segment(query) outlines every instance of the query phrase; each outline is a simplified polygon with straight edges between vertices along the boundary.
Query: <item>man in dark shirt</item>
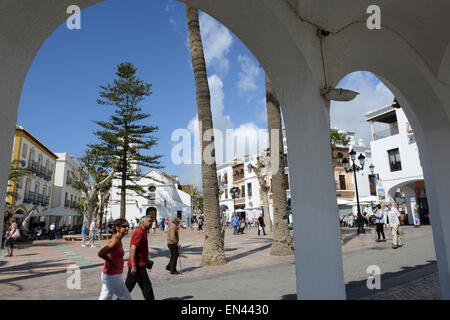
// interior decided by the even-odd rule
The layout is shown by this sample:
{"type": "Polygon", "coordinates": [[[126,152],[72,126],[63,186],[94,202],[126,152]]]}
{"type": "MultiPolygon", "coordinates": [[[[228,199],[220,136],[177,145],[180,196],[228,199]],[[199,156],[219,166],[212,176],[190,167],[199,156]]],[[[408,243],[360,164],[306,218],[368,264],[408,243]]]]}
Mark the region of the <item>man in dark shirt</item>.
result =
{"type": "Polygon", "coordinates": [[[266,235],[265,230],[265,225],[264,221],[263,214],[261,213],[259,218],[258,219],[259,224],[258,231],[258,237],[260,234],[260,230],[264,231],[263,232],[263,235],[266,235]]]}
{"type": "Polygon", "coordinates": [[[131,292],[137,283],[138,283],[146,300],[155,300],[151,282],[148,276],[146,266],[151,263],[148,257],[149,251],[148,246],[147,231],[152,227],[152,221],[150,216],[144,217],[140,226],[132,234],[130,245],[130,255],[128,261],[128,272],[125,284],[129,292],[131,292]]]}

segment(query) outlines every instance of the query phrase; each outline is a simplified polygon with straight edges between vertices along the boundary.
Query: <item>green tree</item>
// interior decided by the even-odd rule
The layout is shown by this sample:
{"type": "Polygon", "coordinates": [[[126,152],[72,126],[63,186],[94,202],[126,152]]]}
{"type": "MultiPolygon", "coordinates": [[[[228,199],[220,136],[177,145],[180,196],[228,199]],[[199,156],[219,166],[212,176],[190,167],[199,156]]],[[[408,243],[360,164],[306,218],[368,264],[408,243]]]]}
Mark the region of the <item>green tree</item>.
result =
{"type": "Polygon", "coordinates": [[[145,155],[140,152],[144,150],[150,150],[157,144],[157,140],[152,134],[158,130],[157,126],[142,125],[142,121],[150,117],[150,115],[142,112],[140,105],[146,97],[151,95],[151,85],[136,77],[137,68],[129,62],[118,64],[116,71],[117,78],[113,80],[113,84],[108,84],[101,86],[100,99],[96,100],[98,104],[111,106],[115,108],[114,114],[110,116],[109,121],[93,121],[102,128],[94,133],[102,142],[90,146],[96,148],[104,155],[118,160],[115,166],[115,178],[121,179],[120,192],[121,197],[120,218],[126,218],[126,191],[130,190],[142,195],[145,191],[143,187],[134,183],[141,173],[139,168],[142,166],[155,169],[162,168],[158,159],[163,155],[145,155]]]}
{"type": "Polygon", "coordinates": [[[109,188],[115,173],[114,164],[118,160],[111,159],[106,157],[98,150],[94,148],[88,148],[81,157],[78,158],[79,165],[77,169],[72,171],[72,186],[80,191],[82,195],[82,202],[84,209],[84,219],[90,222],[92,219],[98,205],[99,195],[102,191],[109,188]]]}

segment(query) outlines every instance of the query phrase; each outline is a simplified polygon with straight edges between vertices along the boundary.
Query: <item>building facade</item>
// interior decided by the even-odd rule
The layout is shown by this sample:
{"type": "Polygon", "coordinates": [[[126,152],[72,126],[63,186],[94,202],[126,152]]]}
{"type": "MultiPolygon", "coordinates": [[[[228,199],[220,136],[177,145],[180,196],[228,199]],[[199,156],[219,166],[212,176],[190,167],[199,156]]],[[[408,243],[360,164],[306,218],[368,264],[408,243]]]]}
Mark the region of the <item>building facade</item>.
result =
{"type": "MultiPolygon", "coordinates": [[[[80,212],[80,191],[76,189],[71,185],[73,181],[73,172],[76,172],[78,165],[74,160],[74,156],[72,156],[67,153],[55,153],[58,158],[56,163],[53,198],[53,203],[52,207],[63,207],[76,212],[80,212]]],[[[60,224],[72,225],[82,223],[81,217],[64,217],[60,224]]]]}
{"type": "Polygon", "coordinates": [[[392,105],[388,105],[366,113],[366,120],[371,124],[372,134],[371,148],[375,167],[375,171],[378,175],[377,194],[379,200],[384,201],[386,200],[395,201],[401,213],[406,224],[430,224],[428,204],[425,185],[420,157],[414,134],[405,114],[399,105],[395,101],[392,105]]]}
{"type": "MultiPolygon", "coordinates": [[[[32,174],[17,178],[9,183],[8,191],[15,194],[15,198],[9,195],[7,201],[11,206],[6,210],[12,213],[19,226],[31,211],[35,213],[42,212],[52,207],[56,161],[58,157],[30,133],[21,126],[16,125],[13,152],[11,160],[18,162],[19,168],[27,168],[31,170],[32,174]]],[[[44,218],[32,217],[29,223],[46,222],[47,227],[47,219],[44,218]]]]}

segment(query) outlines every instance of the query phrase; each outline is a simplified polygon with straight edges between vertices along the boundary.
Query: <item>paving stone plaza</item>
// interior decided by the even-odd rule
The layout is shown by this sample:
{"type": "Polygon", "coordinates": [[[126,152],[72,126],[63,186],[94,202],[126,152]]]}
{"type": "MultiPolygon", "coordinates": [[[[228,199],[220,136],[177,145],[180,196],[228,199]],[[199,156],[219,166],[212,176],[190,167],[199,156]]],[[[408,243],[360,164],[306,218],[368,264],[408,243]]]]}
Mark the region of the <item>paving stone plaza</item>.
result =
{"type": "MultiPolygon", "coordinates": [[[[149,234],[150,257],[155,263],[149,274],[157,300],[208,300],[212,299],[225,300],[263,300],[296,299],[296,289],[294,256],[278,257],[270,255],[271,236],[257,236],[257,229],[250,229],[245,234],[235,236],[229,228],[226,235],[225,247],[228,263],[224,266],[201,268],[200,264],[204,234],[197,231],[180,230],[181,254],[181,275],[171,275],[164,269],[170,257],[166,244],[166,233],[158,230],[149,234]]],[[[403,248],[392,250],[388,235],[387,242],[375,242],[370,228],[367,233],[358,237],[354,228],[342,228],[344,243],[342,248],[343,254],[344,274],[348,299],[408,299],[433,300],[441,298],[432,234],[430,226],[412,227],[406,226],[401,229],[405,244],[403,248]],[[367,285],[368,274],[366,268],[372,265],[379,266],[381,271],[381,289],[368,290],[367,285]]],[[[53,241],[47,240],[39,240],[32,243],[18,243],[13,257],[6,257],[3,249],[0,259],[0,296],[4,299],[22,299],[31,300],[68,299],[93,300],[98,299],[101,287],[100,275],[103,264],[102,259],[97,256],[100,247],[106,240],[96,242],[97,248],[82,247],[79,241],[74,242],[57,239],[53,241]],[[66,271],[75,264],[79,266],[81,275],[81,288],[68,289],[67,281],[72,274],[66,271]]],[[[130,235],[123,240],[126,261],[128,259],[130,235]]],[[[137,285],[132,294],[133,299],[143,300],[140,290],[137,285]]],[[[122,277],[126,278],[127,266],[122,277]]]]}

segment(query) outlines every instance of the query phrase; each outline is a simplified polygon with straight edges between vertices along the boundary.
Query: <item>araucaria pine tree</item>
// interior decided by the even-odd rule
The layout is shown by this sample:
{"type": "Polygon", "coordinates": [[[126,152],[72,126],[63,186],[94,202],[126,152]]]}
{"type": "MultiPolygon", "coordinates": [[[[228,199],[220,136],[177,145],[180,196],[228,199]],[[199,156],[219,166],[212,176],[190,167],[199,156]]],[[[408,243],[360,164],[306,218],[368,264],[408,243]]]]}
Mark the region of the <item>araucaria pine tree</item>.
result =
{"type": "Polygon", "coordinates": [[[135,183],[136,178],[140,176],[140,167],[157,168],[162,168],[158,159],[163,155],[144,155],[140,152],[151,149],[157,144],[157,140],[152,134],[158,130],[158,126],[149,126],[141,123],[151,115],[142,112],[141,102],[147,97],[151,95],[151,85],[136,77],[137,68],[129,62],[118,64],[116,71],[117,78],[113,79],[113,84],[108,84],[101,86],[100,99],[96,100],[98,104],[111,106],[115,108],[114,113],[109,117],[109,121],[93,121],[102,128],[95,132],[101,142],[94,147],[104,154],[117,159],[115,170],[115,178],[121,180],[120,189],[121,200],[120,211],[120,217],[125,219],[126,211],[126,191],[130,190],[144,196],[144,189],[135,183]]]}

